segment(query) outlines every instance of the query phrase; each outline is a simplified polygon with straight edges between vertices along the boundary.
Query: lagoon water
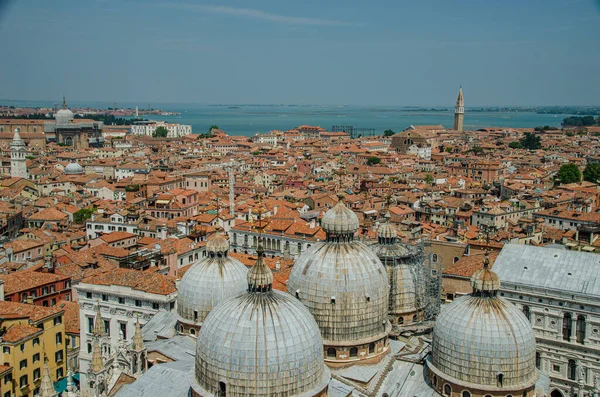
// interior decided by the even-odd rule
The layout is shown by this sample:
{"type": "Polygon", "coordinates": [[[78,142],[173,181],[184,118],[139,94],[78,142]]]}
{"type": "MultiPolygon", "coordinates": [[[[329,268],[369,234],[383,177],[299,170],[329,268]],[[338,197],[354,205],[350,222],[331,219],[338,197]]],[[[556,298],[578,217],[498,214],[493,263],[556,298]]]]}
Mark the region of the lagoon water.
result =
{"type": "MultiPolygon", "coordinates": [[[[166,104],[150,104],[154,108],[159,108],[163,110],[181,112],[180,116],[151,116],[147,118],[183,124],[191,124],[195,133],[205,133],[211,125],[217,125],[231,135],[243,135],[250,136],[258,132],[264,133],[274,129],[283,130],[290,129],[303,124],[317,125],[329,130],[335,125],[353,126],[357,128],[375,129],[375,134],[382,134],[385,129],[400,131],[412,125],[442,125],[450,129],[453,124],[453,111],[420,111],[399,107],[371,106],[333,106],[242,105],[209,105],[187,104],[166,104]]],[[[474,130],[485,127],[498,127],[525,128],[543,125],[558,126],[566,115],[540,114],[529,112],[469,112],[468,107],[465,112],[464,124],[466,130],[474,130]]],[[[11,101],[1,100],[0,104],[19,106],[44,106],[51,107],[52,103],[36,101],[11,101]]],[[[105,102],[68,102],[71,107],[86,107],[106,108],[114,104],[105,102]]],[[[134,108],[136,104],[120,103],[118,107],[129,107],[134,108]]],[[[139,108],[149,106],[141,103],[139,108]]]]}

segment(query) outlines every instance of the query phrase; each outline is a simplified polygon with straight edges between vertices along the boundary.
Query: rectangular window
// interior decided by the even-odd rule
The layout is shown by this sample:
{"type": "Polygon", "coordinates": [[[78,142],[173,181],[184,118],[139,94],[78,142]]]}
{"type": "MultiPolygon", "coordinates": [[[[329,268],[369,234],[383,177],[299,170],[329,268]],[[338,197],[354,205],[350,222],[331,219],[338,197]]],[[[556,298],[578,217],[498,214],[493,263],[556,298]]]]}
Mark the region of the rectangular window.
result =
{"type": "Polygon", "coordinates": [[[22,353],[25,349],[25,345],[23,342],[20,346],[20,350],[22,353]]]}
{"type": "Polygon", "coordinates": [[[50,304],[51,306],[55,306],[56,304],[56,298],[52,298],[50,304]]]}
{"type": "Polygon", "coordinates": [[[142,304],[141,300],[137,300],[136,298],[135,302],[135,306],[140,307],[142,306],[142,304]]]}
{"type": "Polygon", "coordinates": [[[62,362],[63,358],[63,352],[64,351],[60,350],[55,353],[55,362],[57,363],[62,362]]]}
{"type": "Polygon", "coordinates": [[[88,299],[92,299],[92,293],[90,292],[86,292],[86,298],[88,299]]]}
{"type": "Polygon", "coordinates": [[[40,353],[35,353],[32,357],[32,362],[35,363],[39,361],[40,361],[40,353]]]}
{"type": "Polygon", "coordinates": [[[26,368],[27,366],[27,359],[24,359],[20,361],[19,368],[22,369],[26,368]]]}
{"type": "Polygon", "coordinates": [[[4,346],[3,349],[3,353],[6,354],[10,354],[10,347],[6,346],[4,346]]]}
{"type": "Polygon", "coordinates": [[[8,374],[4,376],[4,384],[7,384],[12,381],[12,374],[8,374]]]}
{"type": "Polygon", "coordinates": [[[27,386],[28,384],[28,380],[27,375],[24,375],[20,377],[20,387],[23,388],[27,386]]]}
{"type": "Polygon", "coordinates": [[[105,320],[103,321],[104,325],[104,332],[108,335],[106,336],[110,336],[110,320],[105,320]]]}
{"type": "Polygon", "coordinates": [[[34,338],[32,342],[34,346],[39,345],[40,341],[38,337],[37,337],[35,338],[34,338]]]}
{"type": "Polygon", "coordinates": [[[63,372],[63,368],[62,367],[57,369],[56,374],[57,378],[63,378],[64,374],[63,372]]]}
{"type": "Polygon", "coordinates": [[[106,294],[102,294],[102,300],[104,301],[108,301],[108,296],[106,294]]]}
{"type": "Polygon", "coordinates": [[[156,302],[152,303],[152,306],[154,310],[159,310],[159,305],[160,307],[159,303],[154,303],[156,302]]]}
{"type": "Polygon", "coordinates": [[[93,332],[94,324],[94,319],[91,317],[87,317],[88,327],[88,333],[92,333],[93,332]]]}
{"type": "Polygon", "coordinates": [[[119,325],[120,331],[124,340],[127,340],[127,324],[123,322],[120,322],[119,325]]]}
{"type": "Polygon", "coordinates": [[[57,345],[62,343],[62,333],[58,332],[55,336],[55,340],[57,345]]]}
{"type": "Polygon", "coordinates": [[[125,298],[121,297],[119,297],[118,300],[119,304],[125,304],[125,298]]]}
{"type": "Polygon", "coordinates": [[[62,316],[57,316],[59,317],[54,318],[54,325],[62,324],[62,316]]]}
{"type": "Polygon", "coordinates": [[[33,373],[33,377],[34,381],[39,380],[40,378],[40,372],[41,372],[39,368],[35,368],[37,369],[34,369],[33,373]]]}

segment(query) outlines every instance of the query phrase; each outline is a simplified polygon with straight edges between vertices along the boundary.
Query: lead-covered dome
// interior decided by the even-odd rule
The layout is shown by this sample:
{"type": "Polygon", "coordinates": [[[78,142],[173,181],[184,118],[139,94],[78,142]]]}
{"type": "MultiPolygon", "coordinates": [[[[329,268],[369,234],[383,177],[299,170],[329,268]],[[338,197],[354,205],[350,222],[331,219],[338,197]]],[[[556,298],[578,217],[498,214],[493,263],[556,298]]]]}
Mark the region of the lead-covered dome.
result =
{"type": "Polygon", "coordinates": [[[324,214],[321,224],[322,228],[326,233],[333,234],[351,233],[352,234],[356,233],[359,228],[359,223],[357,215],[344,204],[343,199],[344,195],[338,194],[338,203],[332,208],[324,214]]]}
{"type": "Polygon", "coordinates": [[[63,96],[63,99],[62,108],[56,112],[55,116],[55,120],[57,124],[67,124],[71,122],[74,118],[74,113],[70,110],[68,109],[65,98],[63,96]]]}
{"type": "Polygon", "coordinates": [[[318,326],[306,308],[294,298],[284,293],[272,290],[272,279],[266,274],[271,272],[262,260],[262,246],[258,247],[259,258],[248,276],[248,293],[228,300],[219,305],[208,315],[200,332],[197,343],[195,374],[192,384],[193,396],[205,396],[224,395],[237,397],[248,396],[260,397],[281,396],[321,396],[328,385],[331,374],[324,364],[321,338],[318,326]]]}
{"type": "Polygon", "coordinates": [[[287,285],[287,291],[299,299],[309,310],[314,317],[321,331],[327,353],[328,361],[349,361],[368,358],[387,351],[387,335],[391,327],[388,320],[388,308],[389,286],[385,269],[375,254],[364,244],[353,239],[358,223],[355,214],[344,205],[341,198],[337,205],[326,213],[323,220],[327,220],[327,239],[312,246],[298,258],[291,272],[287,285]]]}
{"type": "Polygon", "coordinates": [[[512,394],[533,388],[538,376],[535,364],[536,343],[531,325],[523,313],[514,305],[496,295],[500,286],[498,276],[488,268],[488,261],[486,256],[483,270],[476,273],[472,278],[473,293],[457,299],[443,308],[435,323],[432,341],[432,354],[430,368],[434,375],[452,384],[465,388],[489,391],[501,391],[512,394]]]}
{"type": "Polygon", "coordinates": [[[69,163],[64,169],[64,173],[67,175],[80,175],[84,173],[82,166],[76,163],[69,163]]]}
{"type": "Polygon", "coordinates": [[[179,284],[178,290],[177,307],[179,327],[180,332],[189,331],[189,327],[193,328],[192,334],[196,334],[209,312],[217,305],[228,298],[244,294],[247,284],[247,268],[239,261],[228,256],[228,241],[219,234],[208,240],[206,248],[208,256],[201,261],[193,265],[184,275],[179,284]]]}

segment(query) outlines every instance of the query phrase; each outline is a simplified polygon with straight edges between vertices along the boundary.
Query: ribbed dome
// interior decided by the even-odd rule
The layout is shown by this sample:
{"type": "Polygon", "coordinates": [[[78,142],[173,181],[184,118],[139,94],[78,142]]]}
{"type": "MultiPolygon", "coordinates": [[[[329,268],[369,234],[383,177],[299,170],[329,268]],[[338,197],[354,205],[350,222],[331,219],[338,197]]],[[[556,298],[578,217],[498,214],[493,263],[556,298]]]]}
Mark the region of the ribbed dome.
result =
{"type": "Polygon", "coordinates": [[[434,327],[432,345],[432,361],[434,373],[448,381],[466,386],[488,390],[498,388],[499,384],[498,375],[502,374],[502,389],[515,390],[532,386],[537,380],[535,361],[536,346],[534,333],[528,320],[518,308],[504,299],[497,297],[477,297],[470,295],[456,299],[453,303],[443,307],[434,327]]]}
{"type": "Polygon", "coordinates": [[[344,204],[343,199],[344,195],[338,195],[339,200],[336,205],[324,214],[321,225],[323,230],[327,233],[336,235],[345,234],[349,234],[353,235],[359,228],[359,223],[357,215],[344,204]]]}
{"type": "Polygon", "coordinates": [[[213,396],[217,391],[226,389],[226,395],[231,397],[316,396],[328,386],[330,375],[324,364],[322,342],[318,326],[306,308],[299,301],[284,293],[272,290],[271,285],[261,285],[266,279],[263,273],[270,272],[262,260],[262,252],[248,277],[248,293],[230,299],[217,306],[206,318],[198,338],[194,381],[191,385],[196,395],[213,396]]]}
{"type": "Polygon", "coordinates": [[[74,119],[74,114],[71,110],[67,109],[61,109],[56,112],[55,116],[55,120],[57,124],[67,124],[72,120],[74,119]]]}
{"type": "Polygon", "coordinates": [[[289,278],[287,286],[288,293],[295,295],[310,311],[319,325],[324,342],[355,342],[359,340],[376,340],[387,335],[388,319],[388,306],[389,286],[386,272],[380,260],[366,245],[356,240],[346,242],[321,242],[312,246],[297,259],[289,278]]]}
{"type": "Polygon", "coordinates": [[[237,260],[221,254],[215,255],[209,253],[208,257],[193,265],[185,274],[178,285],[177,309],[180,321],[200,325],[212,309],[226,299],[243,294],[247,287],[247,268],[237,260]]]}
{"type": "Polygon", "coordinates": [[[378,232],[378,237],[381,238],[389,239],[396,238],[397,234],[396,230],[392,225],[388,223],[384,223],[379,227],[378,232]]]}
{"type": "Polygon", "coordinates": [[[223,253],[229,251],[229,244],[228,240],[223,237],[220,233],[217,233],[207,241],[206,247],[206,251],[210,253],[223,253]]]}
{"type": "Polygon", "coordinates": [[[83,169],[79,164],[75,163],[70,163],[64,168],[64,173],[68,175],[76,175],[83,174],[84,170],[83,169]]]}

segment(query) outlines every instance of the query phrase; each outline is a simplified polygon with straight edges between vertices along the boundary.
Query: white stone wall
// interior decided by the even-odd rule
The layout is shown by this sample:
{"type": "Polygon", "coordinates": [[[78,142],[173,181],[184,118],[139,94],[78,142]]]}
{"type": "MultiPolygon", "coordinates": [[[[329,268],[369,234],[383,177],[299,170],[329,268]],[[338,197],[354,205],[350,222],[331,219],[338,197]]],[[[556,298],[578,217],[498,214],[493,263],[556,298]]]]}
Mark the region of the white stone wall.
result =
{"type": "Polygon", "coordinates": [[[519,285],[503,282],[501,289],[501,296],[503,296],[523,310],[525,306],[529,307],[531,324],[535,332],[541,370],[549,375],[551,380],[551,390],[560,389],[567,396],[572,387],[577,388],[580,369],[576,369],[576,380],[568,380],[568,363],[570,359],[581,365],[586,390],[591,393],[594,383],[594,376],[600,376],[600,301],[589,297],[582,297],[575,295],[569,295],[565,292],[537,289],[523,285],[519,285]],[[582,344],[577,342],[577,316],[585,316],[585,337],[582,344]],[[569,341],[563,339],[563,320],[565,313],[571,314],[571,336],[569,341]]]}

